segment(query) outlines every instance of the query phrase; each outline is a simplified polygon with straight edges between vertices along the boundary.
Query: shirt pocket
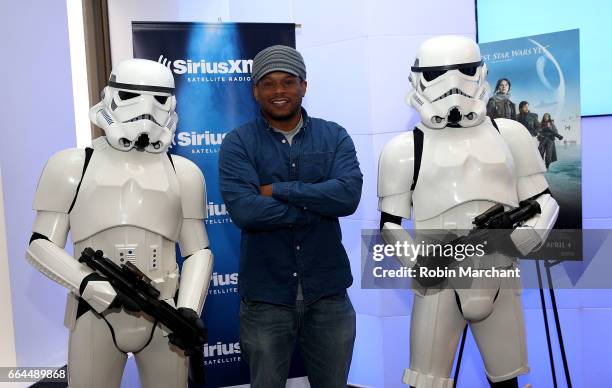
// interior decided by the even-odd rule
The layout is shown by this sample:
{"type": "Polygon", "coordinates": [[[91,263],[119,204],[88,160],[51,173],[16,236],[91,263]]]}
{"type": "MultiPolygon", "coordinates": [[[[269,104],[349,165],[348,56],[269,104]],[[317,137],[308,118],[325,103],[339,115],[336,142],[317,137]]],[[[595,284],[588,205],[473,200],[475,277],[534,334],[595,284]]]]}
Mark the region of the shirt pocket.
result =
{"type": "Polygon", "coordinates": [[[333,152],[329,151],[327,152],[323,152],[305,153],[301,155],[300,162],[300,172],[299,177],[300,181],[307,183],[315,183],[324,181],[328,179],[329,172],[333,155],[333,152]]]}

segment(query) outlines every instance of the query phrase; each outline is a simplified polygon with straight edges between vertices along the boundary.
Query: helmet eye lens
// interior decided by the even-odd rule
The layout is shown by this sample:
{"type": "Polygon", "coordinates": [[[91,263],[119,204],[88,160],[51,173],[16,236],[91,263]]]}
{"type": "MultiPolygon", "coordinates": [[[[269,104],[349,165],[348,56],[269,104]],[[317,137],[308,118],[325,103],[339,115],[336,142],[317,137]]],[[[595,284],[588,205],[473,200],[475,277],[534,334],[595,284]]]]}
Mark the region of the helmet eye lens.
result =
{"type": "Polygon", "coordinates": [[[469,67],[463,67],[459,69],[460,72],[468,76],[473,76],[476,74],[477,68],[476,66],[471,66],[469,67]]]}
{"type": "Polygon", "coordinates": [[[426,81],[430,82],[446,73],[446,70],[440,70],[436,71],[423,71],[423,77],[424,77],[426,81]]]}
{"type": "Polygon", "coordinates": [[[157,95],[153,97],[161,104],[164,105],[166,102],[168,98],[168,96],[161,96],[157,95]]]}
{"type": "Polygon", "coordinates": [[[121,100],[128,100],[140,96],[140,94],[123,91],[119,91],[118,94],[121,100]]]}

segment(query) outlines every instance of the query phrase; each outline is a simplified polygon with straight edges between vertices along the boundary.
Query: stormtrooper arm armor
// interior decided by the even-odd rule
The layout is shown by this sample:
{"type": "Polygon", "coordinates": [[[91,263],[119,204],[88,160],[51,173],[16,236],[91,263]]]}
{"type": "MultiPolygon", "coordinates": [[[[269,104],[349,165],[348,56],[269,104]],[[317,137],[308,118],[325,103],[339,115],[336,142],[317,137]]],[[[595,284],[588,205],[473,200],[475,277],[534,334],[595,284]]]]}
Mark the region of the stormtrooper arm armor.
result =
{"type": "Polygon", "coordinates": [[[202,310],[210,282],[213,265],[213,256],[209,246],[209,242],[203,220],[207,217],[205,212],[206,196],[205,180],[202,173],[198,167],[190,161],[179,156],[173,155],[173,159],[180,187],[183,217],[183,221],[179,238],[179,244],[182,254],[185,258],[182,268],[177,304],[177,308],[189,308],[200,315],[202,310]]]}
{"type": "Polygon", "coordinates": [[[65,244],[69,226],[68,215],[66,214],[42,211],[38,211],[33,229],[33,234],[28,248],[26,252],[26,258],[35,268],[51,279],[78,295],[80,285],[84,278],[94,272],[80,263],[67,253],[63,248],[65,244]]]}
{"type": "Polygon", "coordinates": [[[26,258],[35,268],[73,293],[80,296],[99,312],[103,311],[110,305],[117,295],[112,286],[107,282],[99,279],[91,269],[80,263],[73,257],[67,253],[64,249],[70,225],[69,218],[69,211],[77,192],[82,173],[85,156],[84,150],[70,149],[59,152],[51,157],[44,169],[39,181],[34,202],[34,208],[37,212],[33,228],[33,234],[26,252],[26,258]]]}
{"type": "MultiPolygon", "coordinates": [[[[399,241],[413,243],[412,237],[401,225],[401,218],[409,219],[411,217],[412,189],[414,170],[414,144],[412,131],[398,135],[386,144],[380,156],[378,168],[378,191],[379,203],[378,208],[381,213],[380,229],[383,240],[388,244],[394,244],[399,241]]],[[[401,265],[409,267],[414,265],[414,261],[407,261],[407,257],[401,257],[401,265]]]]}
{"type": "Polygon", "coordinates": [[[541,209],[541,213],[524,222],[521,226],[517,227],[511,234],[511,239],[516,247],[523,256],[539,249],[545,242],[557,219],[559,211],[559,207],[555,199],[551,196],[549,192],[545,192],[534,198],[539,204],[541,209]]]}
{"type": "Polygon", "coordinates": [[[518,250],[525,255],[538,249],[544,244],[558,217],[559,207],[555,199],[551,196],[545,176],[546,169],[542,159],[527,129],[521,124],[515,121],[507,119],[496,119],[496,123],[512,154],[518,179],[517,184],[518,197],[520,201],[528,199],[535,200],[540,204],[541,212],[525,222],[511,233],[511,239],[518,250]]]}

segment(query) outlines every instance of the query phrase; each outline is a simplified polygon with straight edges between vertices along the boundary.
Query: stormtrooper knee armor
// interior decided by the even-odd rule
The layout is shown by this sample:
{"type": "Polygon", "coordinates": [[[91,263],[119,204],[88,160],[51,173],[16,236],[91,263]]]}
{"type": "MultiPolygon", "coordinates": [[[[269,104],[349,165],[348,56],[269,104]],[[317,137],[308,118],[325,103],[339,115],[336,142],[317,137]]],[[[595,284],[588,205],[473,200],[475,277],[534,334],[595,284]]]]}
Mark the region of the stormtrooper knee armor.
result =
{"type": "Polygon", "coordinates": [[[71,232],[76,258],[87,247],[103,251],[105,256],[118,264],[132,263],[150,279],[163,300],[187,315],[200,316],[209,284],[213,259],[204,225],[206,196],[204,177],[196,165],[184,158],[167,154],[177,123],[173,76],[170,70],[157,62],[140,59],[122,61],[113,71],[100,102],[90,109],[90,120],[105,131],[105,136],[94,140],[92,148],[63,150],[52,156],[46,164],[38,184],[34,202],[36,217],[26,257],[37,269],[69,290],[65,324],[70,331],[68,370],[70,385],[77,387],[119,387],[128,353],[134,353],[143,387],[187,386],[187,363],[182,351],[168,342],[168,330],[143,313],[132,313],[116,306],[117,293],[110,284],[64,250],[68,232],[71,232]],[[177,241],[185,258],[180,277],[175,255],[177,241]]]}
{"type": "MultiPolygon", "coordinates": [[[[558,216],[558,205],[550,194],[544,174],[546,170],[526,128],[516,121],[498,118],[494,123],[486,115],[486,66],[482,60],[478,46],[472,39],[456,36],[443,36],[427,40],[420,47],[409,78],[413,88],[406,101],[419,112],[421,120],[413,131],[401,134],[386,144],[380,157],[378,175],[378,193],[382,235],[387,243],[394,244],[398,239],[410,241],[411,237],[401,226],[401,218],[412,218],[416,229],[442,230],[447,231],[472,229],[474,218],[494,205],[502,204],[506,210],[518,207],[520,202],[527,199],[537,200],[542,212],[528,220],[511,232],[511,240],[521,253],[526,254],[542,246],[558,216]]],[[[403,381],[413,387],[451,388],[453,384],[450,374],[458,341],[465,325],[469,324],[483,358],[488,379],[494,383],[509,381],[528,371],[523,318],[520,297],[520,285],[515,279],[499,285],[495,293],[491,289],[445,290],[421,289],[415,293],[411,327],[410,367],[405,370],[403,381]]],[[[494,262],[495,267],[511,267],[516,265],[516,258],[496,255],[494,262]]],[[[408,267],[414,262],[403,262],[408,267]]]]}

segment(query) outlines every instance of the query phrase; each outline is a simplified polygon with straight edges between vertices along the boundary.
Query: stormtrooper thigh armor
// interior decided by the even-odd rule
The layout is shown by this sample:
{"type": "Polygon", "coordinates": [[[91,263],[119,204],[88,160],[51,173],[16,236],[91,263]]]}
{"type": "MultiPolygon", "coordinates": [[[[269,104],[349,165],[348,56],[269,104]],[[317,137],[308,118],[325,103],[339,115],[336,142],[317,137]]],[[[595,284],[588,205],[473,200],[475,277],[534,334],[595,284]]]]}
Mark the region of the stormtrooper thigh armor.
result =
{"type": "Polygon", "coordinates": [[[410,386],[419,387],[437,387],[452,388],[454,383],[450,377],[458,342],[467,322],[482,356],[487,376],[493,382],[506,380],[528,372],[523,314],[520,297],[520,284],[512,284],[515,279],[504,279],[498,294],[493,290],[461,290],[465,299],[458,305],[456,291],[452,289],[428,290],[415,294],[411,320],[410,368],[404,371],[403,381],[410,386]],[[477,302],[475,308],[467,308],[464,304],[477,302]]]}
{"type": "Polygon", "coordinates": [[[160,299],[178,308],[187,308],[201,313],[212,270],[212,256],[203,222],[205,215],[205,185],[203,175],[197,166],[180,156],[169,157],[165,152],[169,146],[177,121],[173,91],[174,84],[171,72],[162,65],[147,60],[129,60],[121,63],[113,72],[103,100],[89,112],[93,122],[103,128],[108,136],[95,139],[91,150],[73,149],[61,151],[50,158],[40,178],[34,203],[37,214],[33,229],[33,235],[26,257],[37,269],[69,290],[65,324],[70,331],[68,372],[71,387],[119,387],[128,352],[134,353],[143,387],[184,387],[187,383],[187,363],[182,351],[169,343],[167,329],[146,314],[129,312],[121,308],[108,308],[118,295],[107,281],[95,277],[92,270],[64,251],[68,231],[72,233],[76,258],[87,247],[103,251],[104,255],[120,265],[130,262],[146,275],[160,292],[160,299]],[[177,241],[185,258],[180,280],[174,251],[177,241]],[[174,298],[178,291],[176,306],[174,298]]]}
{"type": "MultiPolygon", "coordinates": [[[[477,45],[466,37],[447,37],[429,39],[421,46],[411,77],[414,89],[408,100],[421,114],[421,122],[414,131],[398,135],[385,146],[379,160],[378,183],[379,209],[384,215],[414,219],[415,230],[472,230],[474,218],[496,204],[502,204],[506,210],[517,207],[521,200],[536,199],[543,211],[513,231],[510,238],[523,254],[542,246],[559,213],[556,201],[547,193],[548,185],[544,176],[546,170],[526,128],[515,121],[500,119],[494,124],[485,116],[484,87],[486,68],[482,63],[477,45]]],[[[450,375],[458,341],[465,325],[469,324],[483,358],[488,378],[494,382],[505,381],[528,371],[523,316],[520,298],[520,282],[515,279],[483,279],[481,288],[476,284],[470,289],[416,289],[411,322],[411,361],[403,376],[404,383],[419,388],[449,388],[454,385],[450,375]]],[[[410,236],[398,223],[383,221],[381,231],[386,243],[393,244],[399,239],[410,240],[410,236]]],[[[516,259],[499,254],[488,256],[480,266],[507,268],[516,266],[516,259]]]]}

